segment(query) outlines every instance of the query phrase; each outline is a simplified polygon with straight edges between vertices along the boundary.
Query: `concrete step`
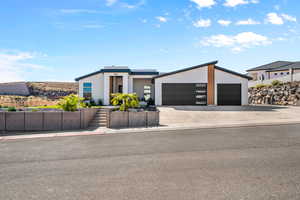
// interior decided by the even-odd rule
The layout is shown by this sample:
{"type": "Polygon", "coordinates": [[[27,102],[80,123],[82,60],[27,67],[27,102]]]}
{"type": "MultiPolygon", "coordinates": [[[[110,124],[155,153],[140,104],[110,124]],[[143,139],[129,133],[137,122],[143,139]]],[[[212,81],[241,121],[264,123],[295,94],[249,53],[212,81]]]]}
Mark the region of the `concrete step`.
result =
{"type": "Polygon", "coordinates": [[[93,118],[95,119],[107,119],[107,117],[105,116],[102,116],[98,117],[93,118]]]}
{"type": "Polygon", "coordinates": [[[91,123],[95,122],[96,123],[105,122],[106,124],[107,120],[105,119],[95,119],[91,121],[91,123]]]}

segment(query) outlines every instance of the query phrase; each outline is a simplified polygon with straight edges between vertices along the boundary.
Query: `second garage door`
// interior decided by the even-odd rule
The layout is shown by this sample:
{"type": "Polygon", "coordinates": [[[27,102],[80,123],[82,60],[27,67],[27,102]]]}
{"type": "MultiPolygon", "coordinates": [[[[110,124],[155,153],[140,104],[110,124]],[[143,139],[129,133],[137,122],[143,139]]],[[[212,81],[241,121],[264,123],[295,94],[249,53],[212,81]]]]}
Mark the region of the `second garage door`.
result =
{"type": "Polygon", "coordinates": [[[163,83],[162,86],[162,105],[207,105],[207,84],[203,83],[163,83]]]}
{"type": "Polygon", "coordinates": [[[241,84],[218,84],[217,87],[217,99],[218,105],[241,105],[241,84]]]}

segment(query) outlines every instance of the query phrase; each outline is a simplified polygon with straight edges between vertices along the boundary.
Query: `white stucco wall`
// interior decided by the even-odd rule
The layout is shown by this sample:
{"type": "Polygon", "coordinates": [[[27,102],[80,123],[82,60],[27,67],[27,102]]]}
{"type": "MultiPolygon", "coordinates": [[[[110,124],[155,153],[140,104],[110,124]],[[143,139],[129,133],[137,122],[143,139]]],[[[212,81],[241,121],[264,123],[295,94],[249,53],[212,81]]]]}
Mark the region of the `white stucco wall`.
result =
{"type": "Polygon", "coordinates": [[[215,70],[215,103],[217,106],[217,84],[225,83],[230,84],[241,84],[241,90],[242,88],[241,94],[242,92],[242,105],[248,105],[248,79],[244,78],[241,77],[233,74],[227,73],[223,71],[216,69],[215,70]]]}
{"type": "Polygon", "coordinates": [[[158,105],[162,105],[162,83],[207,83],[207,66],[203,67],[202,67],[191,70],[178,73],[170,75],[155,79],[155,104],[158,105]]]}
{"type": "Polygon", "coordinates": [[[285,76],[290,74],[290,70],[283,70],[285,71],[280,71],[270,72],[270,79],[275,79],[276,78],[285,76]]]}
{"type": "Polygon", "coordinates": [[[82,97],[83,97],[83,83],[88,82],[92,83],[92,97],[95,102],[98,102],[100,98],[101,99],[103,103],[104,94],[103,85],[104,85],[103,74],[98,74],[84,78],[80,80],[79,81],[79,96],[82,97]]]}
{"type": "Polygon", "coordinates": [[[137,94],[139,98],[143,98],[144,96],[144,86],[150,86],[151,88],[151,98],[154,99],[154,91],[155,89],[153,84],[152,83],[151,79],[147,79],[135,78],[133,80],[133,93],[136,93],[137,94]]]}

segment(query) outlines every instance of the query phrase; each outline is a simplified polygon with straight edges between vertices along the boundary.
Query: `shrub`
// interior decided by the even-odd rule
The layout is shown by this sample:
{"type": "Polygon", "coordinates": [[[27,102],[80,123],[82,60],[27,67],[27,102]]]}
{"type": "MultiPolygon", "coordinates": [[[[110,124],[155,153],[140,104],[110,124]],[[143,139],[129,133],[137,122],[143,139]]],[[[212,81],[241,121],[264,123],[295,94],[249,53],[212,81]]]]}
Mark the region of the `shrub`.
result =
{"type": "Polygon", "coordinates": [[[15,107],[8,107],[8,111],[11,112],[16,112],[17,111],[15,107]]]}
{"type": "Polygon", "coordinates": [[[119,111],[126,111],[130,108],[134,108],[139,106],[139,101],[137,95],[135,93],[131,94],[122,94],[118,93],[116,94],[112,94],[111,97],[112,95],[111,104],[115,106],[120,105],[119,111]]]}
{"type": "Polygon", "coordinates": [[[275,81],[272,81],[271,85],[273,86],[277,86],[282,84],[282,82],[278,80],[273,80],[275,81]]]}
{"type": "Polygon", "coordinates": [[[89,102],[91,107],[94,106],[96,106],[96,102],[92,99],[91,98],[90,102],[89,102]]]}
{"type": "Polygon", "coordinates": [[[98,101],[98,106],[102,106],[103,104],[102,100],[100,98],[98,101]]]}
{"type": "Polygon", "coordinates": [[[155,101],[151,98],[150,97],[147,101],[148,106],[155,105],[155,101]]]}
{"type": "Polygon", "coordinates": [[[265,84],[257,84],[255,87],[255,88],[260,89],[265,87],[269,87],[271,85],[265,84]]]}
{"type": "Polygon", "coordinates": [[[79,98],[77,95],[73,94],[72,94],[70,95],[69,95],[60,100],[59,104],[58,102],[59,107],[63,109],[65,111],[73,111],[71,112],[77,111],[79,107],[83,104],[83,98],[79,98]]]}

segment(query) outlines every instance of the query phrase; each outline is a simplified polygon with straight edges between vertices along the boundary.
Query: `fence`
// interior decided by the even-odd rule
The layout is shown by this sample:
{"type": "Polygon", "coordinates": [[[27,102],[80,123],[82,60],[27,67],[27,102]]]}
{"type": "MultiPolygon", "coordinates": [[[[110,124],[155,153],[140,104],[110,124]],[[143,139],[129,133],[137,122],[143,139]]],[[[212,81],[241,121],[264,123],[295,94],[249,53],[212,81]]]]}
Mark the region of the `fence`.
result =
{"type": "Polygon", "coordinates": [[[248,86],[248,87],[252,87],[258,84],[270,84],[273,82],[271,81],[277,80],[283,82],[283,83],[295,81],[300,81],[300,73],[296,73],[294,74],[288,75],[272,79],[263,80],[255,81],[249,81],[248,86]]]}
{"type": "Polygon", "coordinates": [[[98,109],[94,109],[83,109],[79,111],[72,112],[56,111],[50,112],[52,111],[30,112],[0,112],[0,131],[52,131],[71,130],[75,130],[80,129],[87,128],[90,122],[94,117],[98,109]]]}

